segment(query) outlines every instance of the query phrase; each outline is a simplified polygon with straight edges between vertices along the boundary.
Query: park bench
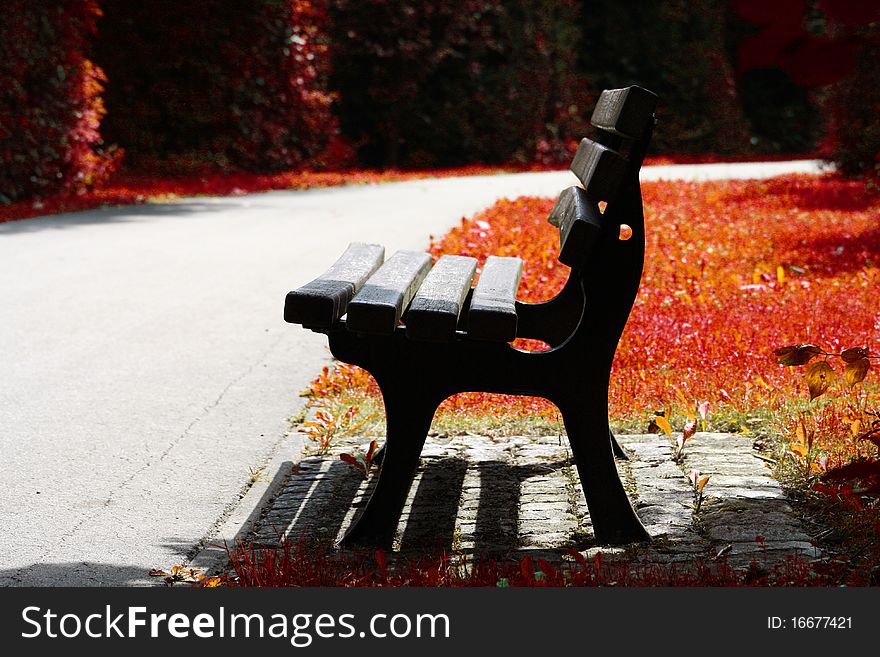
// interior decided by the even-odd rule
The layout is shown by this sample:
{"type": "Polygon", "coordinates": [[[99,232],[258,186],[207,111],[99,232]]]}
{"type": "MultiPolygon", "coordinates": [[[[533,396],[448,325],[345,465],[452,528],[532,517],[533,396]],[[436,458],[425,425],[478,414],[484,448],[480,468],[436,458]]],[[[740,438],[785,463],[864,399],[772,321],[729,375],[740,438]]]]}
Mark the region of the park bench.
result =
{"type": "Polygon", "coordinates": [[[560,231],[559,261],[572,269],[560,294],[545,303],[526,304],[515,299],[524,263],[517,257],[488,257],[473,288],[472,284],[479,262],[472,257],[444,255],[435,264],[427,253],[399,251],[385,261],[382,245],[353,243],[323,275],[286,296],[284,320],[327,335],[331,352],[338,360],[362,367],[374,377],[383,396],[386,413],[386,439],[381,467],[371,498],[342,539],[343,546],[390,546],[435,412],[442,400],[458,392],[479,391],[544,397],[561,411],[598,544],[621,544],[650,538],[632,508],[617,473],[614,455],[623,456],[610,431],[608,420],[608,389],[613,357],[639,288],[644,258],[644,223],[639,172],[653,129],[657,97],[640,86],[603,91],[591,117],[598,141],[583,139],[570,166],[582,184],[562,191],[547,220],[560,231]],[[509,344],[516,338],[533,338],[549,344],[548,351],[526,352],[509,344]]]}

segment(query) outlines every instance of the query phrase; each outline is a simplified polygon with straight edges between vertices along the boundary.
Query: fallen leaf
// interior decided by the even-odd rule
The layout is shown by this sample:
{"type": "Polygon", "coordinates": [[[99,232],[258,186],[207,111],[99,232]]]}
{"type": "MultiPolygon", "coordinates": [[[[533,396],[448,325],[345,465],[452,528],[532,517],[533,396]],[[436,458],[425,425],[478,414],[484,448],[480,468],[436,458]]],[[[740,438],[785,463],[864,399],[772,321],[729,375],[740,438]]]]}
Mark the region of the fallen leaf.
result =
{"type": "Polygon", "coordinates": [[[799,418],[796,425],[796,441],[802,445],[806,444],[806,428],[804,423],[803,418],[799,418]]]}

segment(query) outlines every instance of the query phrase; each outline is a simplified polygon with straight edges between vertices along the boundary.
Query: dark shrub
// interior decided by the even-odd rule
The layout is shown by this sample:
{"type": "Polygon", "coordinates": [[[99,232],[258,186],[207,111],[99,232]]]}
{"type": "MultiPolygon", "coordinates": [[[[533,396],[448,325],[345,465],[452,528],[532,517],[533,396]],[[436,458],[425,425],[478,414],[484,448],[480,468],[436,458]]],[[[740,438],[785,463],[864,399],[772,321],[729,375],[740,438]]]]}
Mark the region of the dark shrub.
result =
{"type": "MultiPolygon", "coordinates": [[[[741,74],[760,73],[771,74],[799,86],[803,95],[807,89],[816,89],[826,123],[826,137],[822,149],[845,175],[876,174],[880,149],[880,74],[877,64],[880,53],[880,1],[827,0],[808,2],[803,0],[769,3],[758,0],[734,0],[732,7],[743,23],[751,23],[736,49],[737,65],[741,74]]],[[[795,123],[788,128],[795,131],[799,126],[795,123]]]]}
{"type": "Polygon", "coordinates": [[[779,67],[773,52],[777,46],[768,35],[787,34],[786,27],[793,23],[802,22],[797,13],[805,11],[803,4],[788,2],[762,7],[753,0],[733,0],[728,10],[726,20],[726,37],[729,59],[737,64],[736,86],[743,113],[748,124],[752,143],[756,151],[764,153],[799,153],[814,152],[824,130],[825,117],[820,107],[817,92],[800,85],[792,79],[791,75],[779,67]],[[756,19],[781,21],[786,26],[767,30],[766,24],[755,23],[756,19]],[[771,15],[762,19],[760,13],[769,9],[771,15]],[[795,14],[790,18],[786,18],[786,13],[795,14]]]}
{"type": "Polygon", "coordinates": [[[335,134],[335,121],[330,110],[331,98],[324,86],[328,56],[322,29],[326,19],[321,0],[277,0],[180,2],[176,0],[148,0],[141,2],[108,2],[95,46],[96,58],[108,75],[106,136],[126,149],[129,164],[136,167],[155,166],[157,160],[174,169],[208,165],[259,171],[273,171],[296,167],[317,156],[335,134]]]}
{"type": "Polygon", "coordinates": [[[434,166],[476,162],[565,161],[584,124],[583,109],[588,103],[585,85],[574,69],[579,37],[576,2],[565,0],[470,0],[452,1],[330,0],[333,61],[332,87],[339,93],[338,113],[344,134],[355,144],[362,162],[369,165],[434,166]]]}
{"type": "Polygon", "coordinates": [[[880,164],[880,64],[880,22],[862,31],[862,47],[859,49],[853,73],[830,87],[826,101],[826,106],[829,116],[828,158],[845,174],[855,176],[873,175],[876,179],[879,172],[875,170],[880,164]]]}
{"type": "Polygon", "coordinates": [[[749,148],[749,135],[739,106],[732,67],[725,49],[724,36],[727,0],[583,0],[582,7],[585,46],[582,51],[582,65],[597,88],[639,84],[658,93],[661,104],[657,111],[663,127],[655,134],[653,150],[666,153],[739,153],[749,148]]]}
{"type": "Polygon", "coordinates": [[[103,111],[100,95],[103,73],[84,54],[99,12],[97,0],[6,0],[0,13],[0,165],[0,203],[44,196],[62,191],[83,189],[101,181],[115,162],[100,150],[101,142],[98,130],[103,111]]]}
{"type": "Polygon", "coordinates": [[[742,110],[748,124],[755,150],[764,153],[805,153],[814,152],[824,129],[824,117],[816,98],[816,93],[794,83],[783,70],[760,68],[746,72],[737,79],[737,90],[742,106],[742,110]]]}

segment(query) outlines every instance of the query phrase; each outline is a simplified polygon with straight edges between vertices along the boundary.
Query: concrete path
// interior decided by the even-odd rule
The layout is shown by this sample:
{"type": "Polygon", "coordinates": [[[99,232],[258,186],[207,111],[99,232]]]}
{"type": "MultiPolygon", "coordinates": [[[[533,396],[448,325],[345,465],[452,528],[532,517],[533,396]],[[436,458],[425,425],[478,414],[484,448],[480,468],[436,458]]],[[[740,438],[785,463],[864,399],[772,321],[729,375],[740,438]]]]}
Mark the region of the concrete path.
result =
{"type": "MultiPolygon", "coordinates": [[[[0,224],[0,448],[3,458],[0,492],[0,585],[144,584],[147,570],[181,563],[196,553],[231,518],[243,513],[238,502],[258,469],[281,447],[289,416],[302,405],[298,393],[328,360],[323,337],[282,323],[283,293],[318,274],[353,240],[380,242],[391,252],[401,248],[424,249],[430,234],[438,235],[501,196],[554,195],[574,181],[567,171],[434,180],[205,199],[94,211],[0,224]]],[[[643,178],[750,178],[819,170],[815,162],[646,167],[643,178]]]]}

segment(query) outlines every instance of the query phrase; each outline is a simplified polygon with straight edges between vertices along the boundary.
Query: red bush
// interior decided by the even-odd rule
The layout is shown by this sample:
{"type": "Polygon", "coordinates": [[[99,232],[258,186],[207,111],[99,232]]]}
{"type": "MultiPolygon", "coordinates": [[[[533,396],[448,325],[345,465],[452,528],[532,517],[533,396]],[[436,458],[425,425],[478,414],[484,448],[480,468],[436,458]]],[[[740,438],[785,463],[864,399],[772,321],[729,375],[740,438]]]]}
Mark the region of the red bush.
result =
{"type": "Polygon", "coordinates": [[[335,121],[330,110],[332,98],[323,85],[329,55],[321,30],[326,17],[321,0],[260,0],[245,3],[232,0],[207,0],[197,3],[168,0],[148,0],[136,3],[107,3],[95,45],[96,60],[106,69],[109,81],[105,96],[109,112],[104,133],[127,150],[129,164],[142,168],[182,169],[207,165],[257,171],[275,171],[296,167],[320,154],[335,133],[335,121]]]}
{"type": "Polygon", "coordinates": [[[113,166],[114,160],[100,150],[101,141],[98,129],[104,111],[100,96],[103,74],[84,54],[100,11],[97,0],[7,0],[0,15],[0,130],[0,202],[5,204],[15,200],[44,196],[66,190],[80,190],[102,180],[113,166]]]}

